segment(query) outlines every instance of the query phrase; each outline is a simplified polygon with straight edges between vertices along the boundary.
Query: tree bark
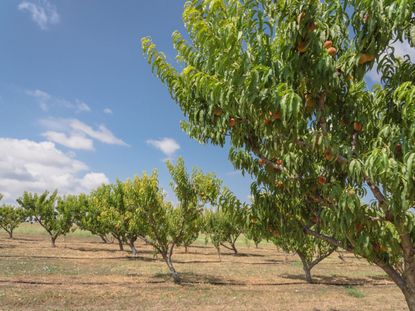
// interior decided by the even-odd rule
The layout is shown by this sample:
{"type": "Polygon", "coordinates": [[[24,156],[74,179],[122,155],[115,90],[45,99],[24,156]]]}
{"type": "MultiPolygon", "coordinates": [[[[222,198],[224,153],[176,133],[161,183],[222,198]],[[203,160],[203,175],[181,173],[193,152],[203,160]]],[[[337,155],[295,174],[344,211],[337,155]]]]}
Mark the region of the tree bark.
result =
{"type": "Polygon", "coordinates": [[[9,236],[9,239],[13,239],[13,231],[12,230],[8,232],[9,236]]]}
{"type": "Polygon", "coordinates": [[[215,249],[216,248],[219,259],[220,263],[221,261],[221,255],[220,246],[216,247],[215,245],[215,249]]]}
{"type": "Polygon", "coordinates": [[[134,243],[136,241],[130,240],[129,244],[132,252],[132,256],[134,257],[138,257],[137,256],[138,253],[134,243]]]}
{"type": "Polygon", "coordinates": [[[388,264],[379,261],[375,263],[383,269],[388,275],[398,286],[401,290],[404,295],[407,304],[410,311],[415,311],[415,256],[410,259],[405,261],[405,266],[404,271],[402,275],[396,271],[393,267],[388,264]]]}
{"type": "Polygon", "coordinates": [[[179,275],[175,269],[172,262],[171,258],[172,257],[165,254],[163,254],[163,258],[165,261],[168,267],[170,273],[175,283],[179,284],[180,282],[181,284],[181,279],[179,275]]]}
{"type": "Polygon", "coordinates": [[[103,243],[107,244],[108,242],[105,236],[103,235],[99,235],[103,243]]]}
{"type": "Polygon", "coordinates": [[[185,246],[185,253],[188,254],[188,246],[185,246]]]}
{"type": "Polygon", "coordinates": [[[403,291],[408,307],[410,311],[415,311],[415,288],[408,288],[408,289],[403,291]]]}
{"type": "Polygon", "coordinates": [[[311,273],[312,266],[310,264],[307,260],[305,255],[299,252],[297,253],[300,258],[302,262],[303,268],[305,274],[305,278],[308,284],[309,283],[313,283],[313,281],[311,273]]]}
{"type": "Polygon", "coordinates": [[[232,244],[231,242],[231,247],[234,252],[235,255],[238,254],[238,249],[237,251],[234,241],[232,244]]]}
{"type": "Polygon", "coordinates": [[[119,250],[122,251],[124,250],[123,243],[121,239],[119,238],[117,238],[119,246],[119,250]]]}
{"type": "Polygon", "coordinates": [[[55,248],[56,246],[56,241],[57,237],[51,237],[51,244],[52,248],[55,248]]]}

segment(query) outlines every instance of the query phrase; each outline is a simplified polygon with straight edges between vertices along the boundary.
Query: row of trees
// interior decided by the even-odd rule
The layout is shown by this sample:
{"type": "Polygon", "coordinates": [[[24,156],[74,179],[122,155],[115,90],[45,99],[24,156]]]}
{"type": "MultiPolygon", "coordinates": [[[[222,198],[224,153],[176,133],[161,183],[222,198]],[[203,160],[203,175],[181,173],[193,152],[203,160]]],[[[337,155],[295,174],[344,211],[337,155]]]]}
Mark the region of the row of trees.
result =
{"type": "Polygon", "coordinates": [[[136,240],[141,240],[152,246],[165,262],[174,280],[179,283],[180,278],[173,264],[172,257],[176,246],[182,246],[186,249],[203,233],[217,249],[219,257],[221,247],[228,249],[237,254],[236,240],[243,234],[257,244],[264,238],[286,251],[297,253],[302,260],[307,282],[312,282],[310,270],[314,266],[336,249],[305,235],[301,240],[291,238],[292,229],[287,229],[285,224],[269,219],[265,222],[256,214],[257,204],[269,206],[269,202],[258,200],[250,205],[243,203],[228,189],[222,186],[222,182],[213,174],[204,174],[200,169],[195,169],[189,174],[186,170],[183,159],[179,158],[175,165],[167,161],[167,166],[172,178],[171,185],[178,201],[176,206],[167,200],[163,191],[159,186],[158,177],[155,171],[150,175],[144,174],[140,177],[101,186],[89,194],[59,196],[57,191],[50,193],[46,191],[40,195],[26,192],[17,200],[19,208],[7,205],[0,207],[0,226],[8,232],[11,238],[14,229],[24,220],[33,219],[41,225],[50,236],[52,247],[56,247],[57,238],[79,228],[98,236],[106,243],[112,239],[118,240],[120,250],[124,250],[124,245],[129,245],[133,256],[137,256],[136,240]]]}
{"type": "Polygon", "coordinates": [[[235,167],[253,175],[252,193],[256,200],[270,202],[257,205],[255,214],[261,223],[283,222],[295,241],[314,239],[335,247],[342,247],[375,264],[385,271],[401,290],[411,311],[415,311],[415,66],[408,56],[396,57],[395,45],[405,43],[415,47],[415,1],[355,0],[303,1],[247,0],[187,0],[182,18],[188,34],[173,33],[173,40],[180,66],[169,65],[164,54],[159,52],[150,37],[142,39],[142,47],[154,72],[167,87],[188,120],[181,126],[195,140],[223,146],[230,142],[230,159],[235,167]],[[375,64],[382,84],[368,85],[365,80],[375,64]]]}

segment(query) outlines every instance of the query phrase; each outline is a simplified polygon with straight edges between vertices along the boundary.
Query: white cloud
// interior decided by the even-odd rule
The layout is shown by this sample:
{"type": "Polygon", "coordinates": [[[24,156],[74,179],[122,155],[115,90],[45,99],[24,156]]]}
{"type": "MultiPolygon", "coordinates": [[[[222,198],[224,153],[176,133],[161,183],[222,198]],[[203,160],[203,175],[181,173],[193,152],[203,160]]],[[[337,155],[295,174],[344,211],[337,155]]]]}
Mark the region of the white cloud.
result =
{"type": "Polygon", "coordinates": [[[51,118],[40,120],[41,125],[45,127],[48,131],[42,134],[45,137],[49,140],[73,149],[93,150],[94,148],[92,138],[106,144],[128,146],[125,142],[118,138],[105,126],[101,124],[97,130],[77,119],[51,118]]]}
{"type": "Polygon", "coordinates": [[[56,24],[60,22],[60,17],[55,6],[50,3],[46,0],[39,0],[35,2],[33,1],[23,1],[18,5],[18,9],[22,11],[28,11],[31,15],[32,19],[42,30],[46,30],[50,24],[51,25],[56,24]]]}
{"type": "Polygon", "coordinates": [[[162,138],[164,139],[156,140],[147,140],[147,144],[149,144],[163,152],[165,155],[169,157],[173,155],[176,151],[180,149],[180,146],[174,139],[170,138],[162,138]]]}
{"type": "Polygon", "coordinates": [[[109,180],[108,179],[104,173],[93,173],[93,172],[85,175],[82,179],[80,185],[81,183],[82,188],[87,189],[94,189],[103,184],[108,184],[109,180]]]}
{"type": "Polygon", "coordinates": [[[75,131],[83,133],[90,137],[107,144],[111,144],[127,146],[127,144],[123,141],[115,136],[110,130],[105,127],[105,125],[99,125],[98,130],[94,130],[93,128],[86,124],[76,119],[72,120],[71,119],[69,124],[71,128],[75,131]]]}
{"type": "Polygon", "coordinates": [[[105,114],[112,114],[113,113],[111,109],[110,108],[106,108],[103,110],[105,114]]]}
{"type": "Polygon", "coordinates": [[[0,138],[0,192],[4,194],[6,201],[12,202],[25,191],[38,192],[42,192],[47,189],[51,191],[58,189],[61,194],[87,192],[103,183],[109,183],[108,179],[103,173],[91,172],[86,164],[74,158],[73,155],[67,154],[56,148],[55,144],[51,142],[37,142],[29,140],[22,140],[10,138],[0,138]]]}
{"type": "Polygon", "coordinates": [[[31,91],[27,91],[26,93],[36,99],[41,109],[48,112],[52,108],[64,108],[68,109],[73,110],[78,113],[83,112],[88,112],[92,109],[84,102],[78,99],[71,101],[53,96],[46,92],[38,89],[31,91]]]}
{"type": "Polygon", "coordinates": [[[90,150],[94,150],[93,141],[85,136],[74,133],[75,134],[66,135],[65,133],[53,131],[48,131],[42,134],[42,136],[43,136],[49,141],[57,143],[72,149],[90,150]]]}

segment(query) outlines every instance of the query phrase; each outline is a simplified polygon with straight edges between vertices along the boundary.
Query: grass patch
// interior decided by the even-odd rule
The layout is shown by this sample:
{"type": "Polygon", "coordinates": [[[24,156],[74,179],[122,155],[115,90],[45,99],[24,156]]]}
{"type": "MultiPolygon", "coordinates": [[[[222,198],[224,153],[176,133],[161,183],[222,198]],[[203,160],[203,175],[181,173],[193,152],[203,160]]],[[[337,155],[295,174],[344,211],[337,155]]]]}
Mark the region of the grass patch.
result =
{"type": "Polygon", "coordinates": [[[348,287],[347,290],[347,294],[350,296],[357,298],[361,298],[365,297],[364,293],[362,291],[355,287],[348,287]]]}

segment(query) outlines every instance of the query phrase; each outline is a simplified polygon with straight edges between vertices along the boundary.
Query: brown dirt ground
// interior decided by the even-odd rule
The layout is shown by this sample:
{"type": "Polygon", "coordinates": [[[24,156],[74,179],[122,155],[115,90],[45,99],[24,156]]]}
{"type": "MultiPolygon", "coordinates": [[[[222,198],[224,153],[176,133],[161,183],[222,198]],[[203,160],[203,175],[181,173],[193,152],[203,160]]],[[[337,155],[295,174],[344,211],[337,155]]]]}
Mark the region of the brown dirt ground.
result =
{"type": "Polygon", "coordinates": [[[240,255],[236,256],[224,250],[220,261],[214,248],[204,244],[203,239],[198,240],[186,255],[181,247],[176,252],[174,259],[184,281],[182,285],[176,285],[170,280],[164,263],[154,256],[152,248],[138,243],[139,254],[138,258],[131,258],[127,247],[125,252],[119,251],[116,244],[104,244],[97,238],[84,233],[72,234],[57,241],[58,248],[52,250],[47,236],[36,227],[25,225],[15,235],[15,240],[9,240],[4,232],[0,232],[0,310],[300,310],[337,310],[408,310],[402,294],[380,269],[347,253],[343,253],[344,263],[336,253],[316,267],[313,272],[317,284],[307,284],[304,279],[300,262],[296,256],[283,253],[270,244],[263,243],[258,250],[248,241],[242,238],[239,244],[240,255]]]}

